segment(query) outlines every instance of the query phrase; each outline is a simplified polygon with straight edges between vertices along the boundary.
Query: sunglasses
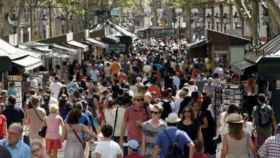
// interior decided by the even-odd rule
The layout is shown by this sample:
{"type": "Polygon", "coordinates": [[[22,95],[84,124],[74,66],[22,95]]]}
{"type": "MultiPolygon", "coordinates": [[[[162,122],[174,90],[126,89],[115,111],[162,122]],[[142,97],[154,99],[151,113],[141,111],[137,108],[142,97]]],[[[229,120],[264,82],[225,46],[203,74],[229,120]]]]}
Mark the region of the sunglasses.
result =
{"type": "Polygon", "coordinates": [[[19,135],[19,133],[14,131],[8,131],[8,134],[13,135],[19,135]]]}
{"type": "Polygon", "coordinates": [[[135,99],[135,101],[144,101],[144,98],[137,98],[139,99],[135,99]]]}
{"type": "Polygon", "coordinates": [[[189,112],[191,112],[191,110],[185,110],[184,113],[189,112]]]}
{"type": "Polygon", "coordinates": [[[32,149],[32,153],[36,152],[40,150],[40,147],[33,147],[32,149]]]}
{"type": "Polygon", "coordinates": [[[160,112],[156,111],[151,111],[151,114],[160,114],[160,112]]]}

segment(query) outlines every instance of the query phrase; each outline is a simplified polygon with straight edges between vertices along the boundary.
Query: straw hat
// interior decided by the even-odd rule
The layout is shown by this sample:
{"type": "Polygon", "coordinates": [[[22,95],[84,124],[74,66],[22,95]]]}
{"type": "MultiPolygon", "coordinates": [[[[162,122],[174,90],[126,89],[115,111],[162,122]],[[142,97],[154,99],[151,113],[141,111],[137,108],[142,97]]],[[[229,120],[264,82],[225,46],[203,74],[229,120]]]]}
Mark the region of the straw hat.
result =
{"type": "Polygon", "coordinates": [[[239,124],[244,122],[244,120],[242,116],[240,114],[236,113],[231,113],[233,114],[229,114],[226,118],[226,122],[229,123],[239,124]]]}
{"type": "Polygon", "coordinates": [[[144,65],[143,68],[143,72],[148,73],[150,73],[152,71],[152,67],[149,65],[144,65]]]}
{"type": "Polygon", "coordinates": [[[178,117],[177,113],[170,113],[166,119],[164,120],[168,123],[172,123],[170,124],[174,123],[177,123],[181,121],[182,120],[178,117]]]}
{"type": "Polygon", "coordinates": [[[156,110],[157,111],[158,109],[161,113],[163,110],[163,108],[161,103],[156,103],[158,104],[150,104],[149,107],[151,111],[155,111],[156,110]]]}
{"type": "Polygon", "coordinates": [[[138,92],[134,93],[134,96],[132,97],[137,98],[144,98],[144,93],[138,92]]]}

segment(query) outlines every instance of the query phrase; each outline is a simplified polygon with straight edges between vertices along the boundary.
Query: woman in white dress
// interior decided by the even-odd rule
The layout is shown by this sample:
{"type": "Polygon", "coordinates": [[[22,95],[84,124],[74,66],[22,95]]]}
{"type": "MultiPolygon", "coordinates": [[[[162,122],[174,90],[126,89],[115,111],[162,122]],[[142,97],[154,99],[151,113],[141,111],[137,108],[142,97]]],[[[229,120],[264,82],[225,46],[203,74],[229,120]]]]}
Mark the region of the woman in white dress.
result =
{"type": "Polygon", "coordinates": [[[249,134],[245,132],[244,133],[243,126],[244,121],[241,115],[236,113],[231,113],[233,114],[228,115],[226,119],[226,121],[229,125],[229,133],[224,135],[223,139],[222,140],[222,145],[221,158],[250,158],[250,156],[251,152],[255,153],[255,147],[249,134]]]}
{"type": "Polygon", "coordinates": [[[82,133],[88,136],[89,137],[93,137],[93,135],[86,126],[79,123],[79,120],[80,114],[77,110],[74,110],[70,111],[68,116],[67,123],[65,126],[65,132],[66,144],[64,150],[64,157],[67,158],[84,158],[84,148],[85,142],[81,136],[82,133]]]}

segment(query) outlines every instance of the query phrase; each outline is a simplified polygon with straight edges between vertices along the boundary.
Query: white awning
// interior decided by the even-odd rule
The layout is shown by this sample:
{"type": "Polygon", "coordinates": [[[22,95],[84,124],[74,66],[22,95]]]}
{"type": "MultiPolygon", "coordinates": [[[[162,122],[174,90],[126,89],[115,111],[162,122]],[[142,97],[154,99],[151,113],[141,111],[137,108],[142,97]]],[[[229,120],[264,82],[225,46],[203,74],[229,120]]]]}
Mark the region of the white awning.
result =
{"type": "Polygon", "coordinates": [[[80,50],[71,48],[64,46],[56,44],[52,44],[52,47],[55,49],[61,50],[65,53],[63,54],[73,55],[77,55],[78,52],[79,54],[80,50]]]}
{"type": "Polygon", "coordinates": [[[63,59],[67,59],[70,58],[70,55],[66,54],[56,53],[52,53],[50,56],[63,59]]]}
{"type": "Polygon", "coordinates": [[[4,51],[6,55],[7,56],[12,60],[16,59],[21,58],[28,55],[28,54],[18,51],[19,50],[15,47],[11,45],[5,41],[1,39],[0,40],[0,49],[3,53],[4,51]]]}
{"type": "Polygon", "coordinates": [[[4,51],[0,49],[0,56],[7,56],[7,53],[4,51]]]}
{"type": "Polygon", "coordinates": [[[34,47],[33,49],[43,52],[47,52],[48,53],[52,52],[52,48],[51,50],[48,46],[37,46],[39,47],[34,47]]]}
{"type": "Polygon", "coordinates": [[[18,60],[14,60],[12,61],[13,63],[18,65],[24,68],[26,70],[24,71],[29,71],[39,67],[39,66],[43,65],[42,61],[38,58],[36,58],[31,56],[27,56],[23,58],[18,60]]]}
{"type": "Polygon", "coordinates": [[[128,36],[132,38],[133,40],[137,39],[137,35],[128,31],[122,27],[111,22],[112,21],[107,21],[113,28],[122,34],[126,36],[128,36]]]}
{"type": "Polygon", "coordinates": [[[75,41],[68,41],[67,43],[70,45],[84,49],[82,50],[84,51],[88,51],[89,50],[88,45],[75,41]]]}
{"type": "Polygon", "coordinates": [[[91,43],[97,46],[98,47],[107,49],[105,48],[108,48],[108,45],[104,43],[99,41],[92,38],[87,38],[86,40],[91,43]]]}

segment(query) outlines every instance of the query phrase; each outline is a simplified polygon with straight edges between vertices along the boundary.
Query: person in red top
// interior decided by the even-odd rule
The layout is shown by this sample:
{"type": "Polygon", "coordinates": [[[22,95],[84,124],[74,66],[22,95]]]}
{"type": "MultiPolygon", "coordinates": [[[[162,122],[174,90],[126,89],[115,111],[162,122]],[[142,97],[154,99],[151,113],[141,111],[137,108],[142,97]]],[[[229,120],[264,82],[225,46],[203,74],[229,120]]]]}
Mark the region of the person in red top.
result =
{"type": "Polygon", "coordinates": [[[125,157],[127,158],[144,158],[144,156],[143,156],[138,153],[139,147],[140,146],[137,140],[132,140],[134,139],[128,141],[128,143],[124,144],[124,145],[128,147],[128,156],[125,157]]]}
{"type": "Polygon", "coordinates": [[[134,99],[133,105],[127,108],[125,112],[124,117],[120,139],[120,144],[123,144],[124,140],[123,137],[126,130],[127,128],[127,132],[128,140],[133,139],[134,139],[141,143],[144,136],[142,131],[141,128],[141,124],[145,121],[149,119],[149,113],[147,108],[145,107],[144,106],[144,94],[138,92],[138,93],[135,94],[133,99],[134,99]]]}
{"type": "Polygon", "coordinates": [[[5,105],[4,103],[0,103],[0,139],[2,139],[6,136],[7,132],[7,120],[5,116],[5,115],[2,114],[2,113],[4,109],[5,105]]]}

